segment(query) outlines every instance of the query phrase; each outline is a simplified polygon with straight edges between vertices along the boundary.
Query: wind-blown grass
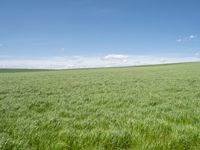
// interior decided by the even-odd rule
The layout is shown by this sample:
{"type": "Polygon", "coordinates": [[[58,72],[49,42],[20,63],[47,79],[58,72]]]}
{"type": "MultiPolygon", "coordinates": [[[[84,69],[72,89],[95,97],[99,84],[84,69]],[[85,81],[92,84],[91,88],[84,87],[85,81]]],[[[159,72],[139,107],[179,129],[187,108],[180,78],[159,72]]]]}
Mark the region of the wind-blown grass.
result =
{"type": "Polygon", "coordinates": [[[0,149],[26,149],[54,150],[71,149],[75,150],[86,149],[137,149],[141,150],[152,149],[180,150],[199,149],[200,143],[200,63],[185,63],[187,64],[166,65],[138,67],[88,69],[81,69],[56,71],[10,72],[0,71],[0,149]]]}

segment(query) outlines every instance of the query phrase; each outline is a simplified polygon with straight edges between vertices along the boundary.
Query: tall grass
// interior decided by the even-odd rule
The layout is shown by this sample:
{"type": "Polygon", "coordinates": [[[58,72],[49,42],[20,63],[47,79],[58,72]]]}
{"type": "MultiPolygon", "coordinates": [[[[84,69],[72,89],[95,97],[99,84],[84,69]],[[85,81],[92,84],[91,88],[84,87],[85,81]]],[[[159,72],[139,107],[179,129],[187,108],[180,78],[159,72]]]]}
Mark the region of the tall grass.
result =
{"type": "Polygon", "coordinates": [[[113,68],[99,69],[86,69],[55,71],[14,72],[6,71],[0,72],[0,149],[4,150],[17,149],[25,149],[54,150],[71,149],[75,150],[88,149],[98,149],[119,150],[123,149],[154,150],[179,150],[200,149],[200,63],[188,63],[184,64],[142,67],[113,68]]]}

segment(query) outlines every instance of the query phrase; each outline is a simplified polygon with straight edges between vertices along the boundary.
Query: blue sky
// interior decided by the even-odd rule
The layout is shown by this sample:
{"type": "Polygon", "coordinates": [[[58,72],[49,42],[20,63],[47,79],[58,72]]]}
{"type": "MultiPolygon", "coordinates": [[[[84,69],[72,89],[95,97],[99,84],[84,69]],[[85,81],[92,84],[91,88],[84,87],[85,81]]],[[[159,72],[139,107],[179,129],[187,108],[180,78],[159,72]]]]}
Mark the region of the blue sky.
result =
{"type": "MultiPolygon", "coordinates": [[[[179,58],[185,58],[193,60],[199,55],[200,47],[200,43],[199,39],[200,35],[200,8],[200,0],[110,0],[0,0],[0,60],[5,59],[9,57],[9,62],[11,59],[21,59],[37,61],[43,58],[52,60],[61,58],[67,61],[79,57],[90,57],[91,59],[99,57],[106,58],[106,56],[113,56],[112,60],[120,59],[119,54],[124,60],[126,56],[130,56],[129,59],[138,56],[147,56],[156,57],[179,58]]],[[[0,61],[0,66],[7,66],[2,62],[0,61]]]]}

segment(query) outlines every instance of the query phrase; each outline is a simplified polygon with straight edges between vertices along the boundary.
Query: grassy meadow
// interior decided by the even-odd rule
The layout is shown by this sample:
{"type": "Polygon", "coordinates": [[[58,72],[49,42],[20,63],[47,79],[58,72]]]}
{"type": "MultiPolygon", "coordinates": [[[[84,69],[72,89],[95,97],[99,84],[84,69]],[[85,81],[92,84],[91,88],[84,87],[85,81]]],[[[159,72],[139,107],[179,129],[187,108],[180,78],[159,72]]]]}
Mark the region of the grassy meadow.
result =
{"type": "Polygon", "coordinates": [[[7,150],[86,150],[160,150],[200,150],[200,63],[183,63],[185,64],[162,65],[133,67],[111,68],[62,70],[53,71],[37,70],[8,70],[4,69],[0,70],[0,150],[7,150]]]}

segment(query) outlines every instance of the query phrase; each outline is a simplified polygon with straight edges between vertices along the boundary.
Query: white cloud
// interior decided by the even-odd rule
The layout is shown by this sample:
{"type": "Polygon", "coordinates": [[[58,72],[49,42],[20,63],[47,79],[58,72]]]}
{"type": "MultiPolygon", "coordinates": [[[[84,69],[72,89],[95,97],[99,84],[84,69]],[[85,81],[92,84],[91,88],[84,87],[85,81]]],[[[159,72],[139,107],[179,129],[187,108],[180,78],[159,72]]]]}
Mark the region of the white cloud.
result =
{"type": "Polygon", "coordinates": [[[41,68],[48,69],[58,69],[77,68],[81,68],[100,67],[104,67],[125,66],[135,66],[139,65],[156,64],[174,63],[181,62],[199,61],[199,57],[179,57],[181,58],[175,57],[170,57],[150,56],[136,55],[132,55],[112,54],[108,54],[110,55],[102,56],[97,56],[93,57],[85,56],[81,56],[61,57],[41,58],[27,59],[23,59],[8,57],[1,57],[0,62],[0,68],[34,68],[43,69],[41,68]]]}
{"type": "Polygon", "coordinates": [[[180,39],[177,39],[177,42],[182,42],[184,40],[180,39]]]}
{"type": "Polygon", "coordinates": [[[191,40],[196,38],[198,37],[194,35],[190,35],[189,39],[191,39],[191,40]]]}
{"type": "Polygon", "coordinates": [[[177,39],[176,41],[179,42],[185,42],[190,41],[198,38],[197,37],[196,35],[190,35],[190,36],[177,39]]]}
{"type": "Polygon", "coordinates": [[[129,56],[128,55],[116,54],[109,54],[105,56],[104,55],[104,59],[109,60],[117,59],[118,60],[123,60],[128,58],[129,56]]]}

